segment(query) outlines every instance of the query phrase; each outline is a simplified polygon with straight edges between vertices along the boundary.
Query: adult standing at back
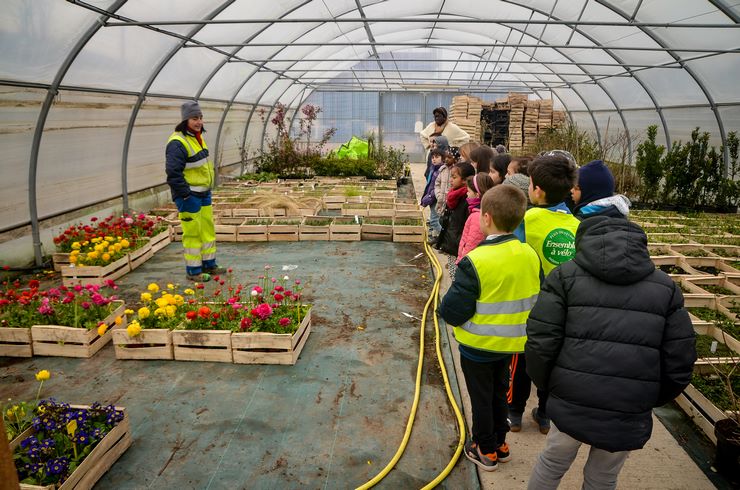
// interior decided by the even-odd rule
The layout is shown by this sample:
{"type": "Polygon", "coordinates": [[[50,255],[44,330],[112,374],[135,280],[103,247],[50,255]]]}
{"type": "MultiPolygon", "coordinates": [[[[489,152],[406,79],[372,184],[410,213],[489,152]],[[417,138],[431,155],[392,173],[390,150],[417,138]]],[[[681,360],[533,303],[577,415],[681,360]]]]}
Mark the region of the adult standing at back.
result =
{"type": "Polygon", "coordinates": [[[430,124],[419,133],[422,145],[427,153],[431,147],[431,143],[432,135],[439,134],[446,137],[450,146],[459,147],[470,141],[470,135],[452,122],[448,121],[448,115],[447,110],[443,107],[438,107],[433,110],[434,122],[430,124]]]}
{"type": "Polygon", "coordinates": [[[186,265],[186,277],[190,280],[204,282],[210,280],[210,274],[223,272],[216,264],[216,246],[211,197],[211,190],[214,184],[214,167],[209,157],[209,151],[203,136],[203,114],[197,101],[187,101],[181,105],[181,121],[170,136],[166,148],[166,173],[173,200],[177,207],[183,232],[182,240],[186,265]]]}

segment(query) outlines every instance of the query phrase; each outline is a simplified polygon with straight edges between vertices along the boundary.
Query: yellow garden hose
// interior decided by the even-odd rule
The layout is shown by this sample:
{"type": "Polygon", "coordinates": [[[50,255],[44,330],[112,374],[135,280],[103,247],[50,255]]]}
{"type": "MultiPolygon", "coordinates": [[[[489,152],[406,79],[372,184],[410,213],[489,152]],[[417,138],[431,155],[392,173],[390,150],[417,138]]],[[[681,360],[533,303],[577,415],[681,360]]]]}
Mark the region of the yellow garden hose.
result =
{"type": "Polygon", "coordinates": [[[439,291],[442,275],[441,266],[435,255],[427,243],[424,236],[424,249],[435,269],[436,277],[432,291],[425,305],[421,319],[419,353],[416,376],[414,397],[405,432],[400,445],[389,463],[372,479],[360,486],[357,490],[369,489],[381,481],[392,470],[403,454],[410,438],[419,402],[424,354],[425,328],[427,315],[431,304],[435,328],[435,341],[437,355],[444,381],[447,394],[457,418],[458,426],[460,433],[460,439],[455,453],[445,469],[431,482],[423,488],[432,488],[440,483],[450,472],[456,463],[462,451],[465,439],[464,422],[451,390],[444,362],[441,354],[439,338],[439,326],[435,311],[439,298],[439,291]]]}

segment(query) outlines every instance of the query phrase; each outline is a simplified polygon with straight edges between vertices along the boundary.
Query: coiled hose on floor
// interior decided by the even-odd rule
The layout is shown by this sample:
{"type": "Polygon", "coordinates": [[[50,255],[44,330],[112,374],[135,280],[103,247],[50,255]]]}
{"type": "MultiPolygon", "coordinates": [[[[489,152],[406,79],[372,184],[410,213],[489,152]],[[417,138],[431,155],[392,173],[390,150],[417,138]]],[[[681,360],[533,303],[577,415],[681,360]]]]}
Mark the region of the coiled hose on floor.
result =
{"type": "Polygon", "coordinates": [[[431,312],[435,329],[435,346],[438,360],[444,381],[445,390],[456,417],[460,437],[454,455],[441,473],[422,489],[432,489],[445,479],[457,462],[463,450],[465,439],[464,419],[453,395],[440,347],[440,338],[439,323],[436,314],[436,306],[439,301],[439,292],[442,276],[442,267],[434,252],[428,244],[424,236],[424,250],[434,270],[435,280],[431,293],[426,303],[421,320],[420,331],[419,357],[416,375],[414,398],[403,438],[395,454],[386,466],[373,478],[358,488],[358,490],[369,489],[378,483],[390,473],[403,454],[410,438],[420,398],[421,381],[424,353],[426,319],[431,305],[431,312]]]}

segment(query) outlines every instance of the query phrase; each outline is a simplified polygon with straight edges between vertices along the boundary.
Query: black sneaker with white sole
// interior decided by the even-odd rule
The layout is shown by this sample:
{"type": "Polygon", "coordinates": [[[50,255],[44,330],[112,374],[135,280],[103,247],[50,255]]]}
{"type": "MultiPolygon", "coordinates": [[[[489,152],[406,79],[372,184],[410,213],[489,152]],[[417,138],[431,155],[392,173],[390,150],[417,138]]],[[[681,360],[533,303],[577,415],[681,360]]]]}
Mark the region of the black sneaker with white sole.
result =
{"type": "Polygon", "coordinates": [[[484,471],[490,472],[497,470],[498,461],[498,457],[496,452],[489,454],[482,454],[479,447],[474,441],[468,441],[465,446],[464,453],[466,457],[484,471]]]}

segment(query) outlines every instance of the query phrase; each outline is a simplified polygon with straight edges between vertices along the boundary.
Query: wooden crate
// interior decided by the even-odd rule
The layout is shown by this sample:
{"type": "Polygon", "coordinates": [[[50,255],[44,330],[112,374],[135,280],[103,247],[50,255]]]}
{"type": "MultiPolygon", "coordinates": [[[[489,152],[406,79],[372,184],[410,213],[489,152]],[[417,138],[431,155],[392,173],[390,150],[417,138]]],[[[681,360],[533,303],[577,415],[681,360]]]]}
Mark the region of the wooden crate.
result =
{"type": "Polygon", "coordinates": [[[152,253],[155,253],[164,248],[172,242],[172,227],[168,226],[166,230],[163,231],[158,234],[151,237],[150,242],[152,253]]]}
{"type": "Polygon", "coordinates": [[[398,225],[394,223],[393,230],[393,242],[407,242],[420,243],[424,241],[424,226],[422,222],[415,225],[398,225]]]}
{"type": "Polygon", "coordinates": [[[218,242],[237,242],[237,227],[234,225],[216,224],[214,225],[216,240],[218,242]]]}
{"type": "Polygon", "coordinates": [[[26,327],[0,327],[0,356],[13,357],[32,357],[33,353],[32,344],[31,329],[26,327]]]}
{"type": "Polygon", "coordinates": [[[153,256],[153,252],[151,246],[148,241],[146,245],[127,254],[129,261],[129,266],[130,270],[133,270],[148,260],[153,256]]]}
{"type": "Polygon", "coordinates": [[[174,360],[193,361],[232,362],[232,357],[231,338],[232,332],[229,330],[174,330],[172,333],[172,342],[174,346],[174,360]]]}
{"type": "Polygon", "coordinates": [[[368,240],[393,241],[393,225],[388,223],[388,225],[368,223],[362,223],[361,236],[362,240],[368,240]]]}
{"type": "Polygon", "coordinates": [[[259,217],[286,217],[286,210],[283,208],[265,208],[259,210],[259,217]]]}
{"type": "Polygon", "coordinates": [[[63,266],[69,266],[70,262],[69,258],[71,253],[63,253],[59,252],[52,254],[53,267],[55,271],[60,272],[63,266]]]}
{"type": "Polygon", "coordinates": [[[349,203],[349,202],[342,205],[341,210],[341,215],[346,216],[360,216],[365,217],[369,215],[369,212],[367,203],[349,203]]]}
{"type": "Polygon", "coordinates": [[[693,325],[696,333],[700,335],[707,335],[713,337],[719,342],[726,345],[730,349],[740,355],[740,342],[728,333],[722,330],[712,323],[706,322],[693,325]]]}
{"type": "Polygon", "coordinates": [[[303,221],[299,227],[299,239],[302,241],[328,241],[330,238],[330,224],[311,224],[314,223],[320,223],[327,220],[331,220],[331,218],[316,216],[307,216],[303,221]]]}
{"type": "MultiPolygon", "coordinates": [[[[131,445],[132,441],[128,412],[122,407],[116,407],[116,410],[123,411],[124,417],[95,447],[62,485],[57,490],[91,490],[97,482],[131,445]]],[[[55,490],[55,485],[43,486],[20,484],[20,490],[55,490]]],[[[71,408],[82,409],[91,409],[86,405],[71,405],[71,408]]]]}
{"type": "Polygon", "coordinates": [[[352,217],[347,216],[345,217],[339,216],[341,217],[335,217],[330,227],[330,240],[335,241],[361,241],[361,225],[352,217]]]}
{"type": "Polygon", "coordinates": [[[292,224],[281,220],[274,220],[267,228],[268,241],[299,241],[299,223],[292,224]]]}
{"type": "Polygon", "coordinates": [[[234,363],[243,364],[281,364],[294,365],[298,358],[309,336],[311,328],[311,310],[309,310],[295,334],[278,334],[258,332],[233,333],[231,338],[234,363]]]}
{"type": "Polygon", "coordinates": [[[170,360],[174,359],[174,355],[172,337],[172,331],[165,329],[142,329],[138,336],[130,337],[125,329],[114,329],[112,332],[112,337],[115,350],[115,355],[117,359],[161,359],[170,360]]]}
{"type": "Polygon", "coordinates": [[[393,203],[371,203],[367,211],[367,217],[393,217],[395,214],[395,208],[393,203]]]}
{"type": "Polygon", "coordinates": [[[262,242],[268,240],[267,232],[270,219],[264,218],[246,218],[244,224],[238,226],[236,231],[237,235],[237,242],[262,242]]]}
{"type": "Polygon", "coordinates": [[[126,328],[125,306],[123,301],[117,301],[118,306],[103,321],[109,328],[101,337],[96,328],[91,329],[49,325],[35,325],[31,327],[31,335],[34,355],[43,356],[54,356],[67,357],[90,358],[111,340],[113,329],[126,328]],[[119,315],[123,321],[120,325],[115,325],[115,320],[119,315]]]}
{"type": "Polygon", "coordinates": [[[233,208],[232,211],[232,217],[260,217],[259,209],[253,208],[233,208]]]}
{"type": "Polygon", "coordinates": [[[183,235],[182,226],[178,224],[173,226],[173,241],[174,241],[178,242],[182,240],[182,233],[183,235]]]}
{"type": "Polygon", "coordinates": [[[72,265],[66,266],[62,266],[61,270],[63,285],[69,287],[79,284],[84,286],[89,284],[98,285],[103,285],[105,280],[114,280],[126,274],[131,270],[131,266],[128,253],[119,259],[105,266],[78,266],[72,265]]]}

